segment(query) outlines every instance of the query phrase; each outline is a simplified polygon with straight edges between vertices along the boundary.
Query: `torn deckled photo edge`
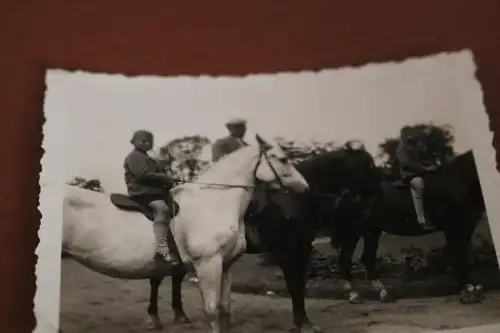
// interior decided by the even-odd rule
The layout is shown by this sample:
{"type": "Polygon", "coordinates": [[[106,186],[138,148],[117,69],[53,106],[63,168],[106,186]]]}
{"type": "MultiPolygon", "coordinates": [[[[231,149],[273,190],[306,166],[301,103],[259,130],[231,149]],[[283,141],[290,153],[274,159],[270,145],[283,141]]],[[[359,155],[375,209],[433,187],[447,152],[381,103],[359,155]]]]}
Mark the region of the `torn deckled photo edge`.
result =
{"type": "MultiPolygon", "coordinates": [[[[306,72],[250,75],[245,77],[179,77],[175,78],[147,76],[133,77],[51,69],[47,71],[44,110],[45,115],[40,202],[39,209],[42,215],[37,251],[35,313],[37,320],[36,333],[54,332],[75,333],[86,330],[83,318],[94,318],[93,327],[110,333],[136,331],[150,325],[160,328],[161,323],[155,314],[149,313],[148,322],[144,324],[140,318],[146,319],[145,302],[133,307],[131,298],[148,299],[148,280],[133,280],[143,278],[142,266],[151,264],[141,262],[150,251],[149,244],[129,242],[129,247],[120,254],[116,251],[100,249],[97,238],[88,241],[95,249],[80,242],[84,237],[75,226],[65,237],[73,237],[66,250],[78,260],[87,262],[83,268],[68,261],[61,266],[63,218],[63,202],[67,185],[82,189],[88,184],[92,191],[108,193],[126,193],[121,155],[126,155],[128,142],[135,130],[151,130],[155,137],[155,145],[163,145],[152,158],[169,164],[174,178],[186,183],[200,181],[199,186],[213,186],[203,184],[203,173],[213,165],[213,146],[218,138],[224,137],[225,127],[233,121],[248,122],[249,129],[245,138],[250,146],[269,147],[277,159],[273,162],[260,157],[276,168],[258,169],[264,179],[281,175],[280,163],[288,163],[271,147],[276,144],[298,164],[316,154],[326,154],[349,146],[367,148],[372,156],[376,156],[384,138],[397,136],[401,126],[432,122],[442,126],[451,116],[457,147],[456,157],[472,148],[488,217],[486,225],[495,245],[497,261],[500,235],[500,209],[494,202],[500,185],[488,116],[484,109],[481,86],[475,76],[476,67],[472,52],[465,50],[396,62],[372,63],[356,68],[325,69],[319,72],[306,72]],[[71,291],[70,283],[61,290],[61,281],[69,281],[76,286],[79,273],[88,283],[104,284],[109,289],[121,290],[118,285],[130,296],[114,301],[131,303],[121,312],[114,313],[113,300],[97,299],[104,290],[71,291]],[[432,108],[452,108],[436,118],[420,116],[414,111],[401,111],[415,114],[414,118],[398,116],[396,110],[420,102],[432,108]],[[428,68],[442,68],[441,73],[436,73],[435,89],[443,87],[443,96],[429,90],[430,97],[423,94],[425,85],[431,85],[433,80],[423,77],[404,77],[405,70],[412,67],[431,72],[428,68]],[[402,81],[400,94],[385,91],[377,97],[374,86],[394,83],[399,76],[402,81]],[[386,126],[368,114],[368,105],[388,108],[375,111],[396,125],[386,126]],[[344,95],[337,93],[336,100],[328,96],[328,89],[342,91],[344,95]],[[308,117],[295,115],[301,109],[307,109],[308,117]],[[75,269],[70,277],[64,275],[64,267],[68,271],[75,269]],[[117,325],[128,318],[131,326],[117,325]],[[108,276],[94,275],[87,267],[108,276]],[[75,297],[90,297],[80,302],[75,302],[75,297]],[[194,154],[201,162],[193,167],[194,154]],[[326,110],[337,115],[331,118],[326,117],[326,110]],[[69,306],[75,306],[74,315],[70,316],[69,306]],[[72,300],[65,299],[65,293],[71,293],[72,300]],[[192,148],[202,142],[204,149],[192,148]],[[332,130],[324,130],[331,121],[332,130]],[[199,120],[190,124],[187,118],[199,120]],[[161,154],[167,156],[168,160],[161,160],[161,154]],[[119,152],[112,152],[114,143],[119,152]],[[412,96],[412,84],[417,92],[412,96]],[[394,99],[386,103],[380,99],[394,99]],[[87,103],[88,110],[80,105],[87,103]],[[85,303],[79,308],[76,303],[85,303]]],[[[246,327],[232,328],[244,332],[265,331],[263,321],[283,331],[290,327],[270,323],[272,318],[260,318],[238,305],[247,303],[246,296],[235,291],[239,282],[233,281],[234,315],[248,321],[246,327]]],[[[331,307],[339,298],[333,298],[326,306],[318,300],[308,301],[307,314],[316,324],[327,332],[345,324],[334,312],[323,313],[318,309],[331,307]]],[[[208,308],[194,299],[184,306],[194,325],[174,328],[175,324],[163,318],[162,328],[187,332],[206,332],[204,318],[194,310],[204,311],[208,308]]],[[[284,321],[291,325],[291,299],[272,299],[262,304],[274,304],[285,317],[284,321]]],[[[384,323],[382,317],[370,332],[386,332],[390,330],[410,330],[410,326],[384,323]]],[[[464,328],[448,332],[496,332],[500,325],[473,327],[463,324],[464,328]]],[[[454,326],[431,324],[413,332],[446,331],[454,326]]],[[[387,243],[395,242],[399,236],[382,235],[379,256],[388,249],[387,243]]],[[[135,226],[131,218],[130,230],[137,228],[137,235],[153,235],[153,227],[148,227],[135,226]]],[[[171,313],[170,306],[160,299],[160,311],[171,313]]],[[[259,212],[267,206],[256,200],[253,208],[259,212]]],[[[271,295],[280,294],[279,290],[262,290],[257,293],[271,295]]],[[[166,275],[162,289],[170,288],[170,278],[166,275]]],[[[186,299],[191,299],[193,293],[187,286],[186,299]]],[[[89,193],[78,199],[83,206],[89,193]]],[[[378,278],[373,285],[382,293],[378,278]]],[[[247,243],[255,239],[246,231],[247,243]]],[[[188,273],[189,281],[196,283],[197,279],[188,273]]],[[[180,260],[188,256],[180,249],[180,260]]],[[[314,327],[304,321],[303,329],[314,327]]],[[[394,316],[403,318],[405,314],[394,312],[394,316]]],[[[185,207],[181,202],[179,220],[185,207]]],[[[151,259],[155,250],[151,239],[151,259]]],[[[254,262],[255,270],[264,269],[254,262]]],[[[157,216],[152,215],[150,220],[154,223],[157,216]]],[[[295,185],[302,180],[297,175],[295,185]]],[[[282,278],[277,284],[286,285],[282,278]]],[[[175,204],[168,209],[176,211],[175,204]]]]}
{"type": "Polygon", "coordinates": [[[44,153],[41,160],[42,168],[39,181],[40,189],[39,210],[42,216],[38,236],[40,240],[35,253],[38,257],[36,268],[36,292],[34,302],[34,309],[37,322],[35,332],[45,333],[58,332],[59,324],[60,290],[61,269],[60,258],[61,254],[62,208],[61,204],[64,194],[64,189],[62,185],[66,182],[64,172],[66,164],[65,156],[66,148],[64,139],[67,135],[67,119],[69,111],[57,105],[62,102],[56,96],[52,96],[48,87],[52,87],[55,82],[66,79],[65,71],[48,70],[45,83],[47,88],[44,101],[44,110],[45,122],[43,126],[43,135],[42,146],[44,153]],[[46,186],[52,183],[56,186],[46,186]]]}

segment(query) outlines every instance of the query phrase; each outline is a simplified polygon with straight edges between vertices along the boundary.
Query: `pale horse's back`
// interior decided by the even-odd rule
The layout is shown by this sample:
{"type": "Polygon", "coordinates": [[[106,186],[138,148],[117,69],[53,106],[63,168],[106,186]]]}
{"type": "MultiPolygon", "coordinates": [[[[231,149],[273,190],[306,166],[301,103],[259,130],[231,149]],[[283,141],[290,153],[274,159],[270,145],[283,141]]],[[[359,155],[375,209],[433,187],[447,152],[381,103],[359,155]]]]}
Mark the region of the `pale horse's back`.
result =
{"type": "Polygon", "coordinates": [[[72,186],[68,186],[64,197],[63,224],[63,248],[73,256],[80,258],[91,257],[94,265],[108,267],[118,270],[128,271],[139,270],[149,263],[145,263],[144,257],[153,259],[154,253],[154,237],[151,223],[142,213],[126,211],[116,208],[111,202],[109,195],[72,186]]]}

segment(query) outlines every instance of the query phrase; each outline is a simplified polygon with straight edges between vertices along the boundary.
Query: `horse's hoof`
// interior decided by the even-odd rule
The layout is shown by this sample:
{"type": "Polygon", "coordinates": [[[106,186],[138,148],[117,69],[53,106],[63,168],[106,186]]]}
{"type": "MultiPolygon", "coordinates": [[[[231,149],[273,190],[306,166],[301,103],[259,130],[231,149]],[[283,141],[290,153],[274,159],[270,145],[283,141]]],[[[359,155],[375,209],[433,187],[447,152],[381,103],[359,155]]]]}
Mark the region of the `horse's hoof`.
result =
{"type": "Polygon", "coordinates": [[[476,295],[476,296],[480,301],[484,301],[486,298],[484,291],[484,289],[482,285],[476,285],[474,288],[474,292],[476,295]]]}
{"type": "Polygon", "coordinates": [[[323,333],[323,330],[319,327],[315,325],[311,324],[310,324],[299,327],[295,327],[291,329],[290,330],[291,333],[323,333]]]}
{"type": "Polygon", "coordinates": [[[158,317],[149,317],[146,323],[146,328],[149,330],[161,330],[163,329],[163,325],[158,317]]]}
{"type": "Polygon", "coordinates": [[[486,297],[484,293],[479,293],[481,294],[477,294],[476,296],[478,300],[478,302],[482,302],[486,300],[486,297]]]}
{"type": "Polygon", "coordinates": [[[190,324],[191,322],[191,320],[185,315],[178,315],[180,316],[176,316],[174,320],[174,323],[179,324],[190,324]]]}
{"type": "Polygon", "coordinates": [[[480,303],[482,300],[480,294],[481,293],[478,293],[474,287],[469,287],[469,286],[461,292],[460,299],[461,303],[465,305],[474,304],[480,303]]]}
{"type": "Polygon", "coordinates": [[[393,293],[386,290],[385,292],[381,292],[379,295],[379,298],[381,302],[386,303],[392,303],[396,302],[396,298],[393,293]]]}
{"type": "Polygon", "coordinates": [[[311,327],[312,332],[315,333],[323,333],[323,331],[319,326],[313,325],[311,327]]]}
{"type": "Polygon", "coordinates": [[[351,291],[347,294],[348,302],[351,304],[359,304],[363,303],[363,300],[361,296],[358,292],[352,291],[351,291]]]}

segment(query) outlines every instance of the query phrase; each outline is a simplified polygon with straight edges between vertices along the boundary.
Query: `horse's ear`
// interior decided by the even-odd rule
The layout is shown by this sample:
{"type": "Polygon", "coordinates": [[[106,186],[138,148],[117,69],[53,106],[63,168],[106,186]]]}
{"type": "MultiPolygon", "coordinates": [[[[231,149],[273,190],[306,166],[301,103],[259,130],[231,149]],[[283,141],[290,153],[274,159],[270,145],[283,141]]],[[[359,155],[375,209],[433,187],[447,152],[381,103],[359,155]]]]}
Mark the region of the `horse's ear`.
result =
{"type": "Polygon", "coordinates": [[[263,144],[265,142],[263,138],[258,134],[255,134],[255,137],[259,145],[263,144]]]}
{"type": "Polygon", "coordinates": [[[268,150],[272,148],[272,145],[267,142],[258,134],[255,135],[255,136],[260,148],[264,150],[268,150]]]}

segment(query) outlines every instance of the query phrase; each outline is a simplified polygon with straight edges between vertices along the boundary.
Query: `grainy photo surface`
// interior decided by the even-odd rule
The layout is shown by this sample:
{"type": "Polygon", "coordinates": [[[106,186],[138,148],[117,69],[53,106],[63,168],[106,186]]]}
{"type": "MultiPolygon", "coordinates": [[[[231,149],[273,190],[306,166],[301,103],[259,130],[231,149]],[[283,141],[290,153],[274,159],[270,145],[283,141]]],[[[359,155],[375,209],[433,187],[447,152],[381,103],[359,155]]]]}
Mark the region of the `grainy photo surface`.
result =
{"type": "Polygon", "coordinates": [[[392,63],[369,64],[363,67],[234,77],[126,77],[121,75],[52,69],[47,72],[46,83],[43,171],[40,178],[42,219],[35,305],[39,332],[92,333],[123,333],[155,330],[167,332],[325,332],[366,333],[427,332],[492,325],[500,321],[500,276],[494,242],[500,212],[495,203],[500,178],[496,170],[490,132],[471,52],[463,51],[392,63]]]}

